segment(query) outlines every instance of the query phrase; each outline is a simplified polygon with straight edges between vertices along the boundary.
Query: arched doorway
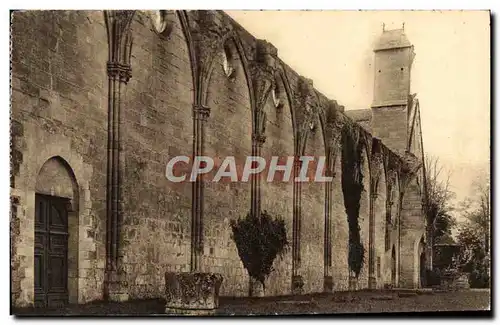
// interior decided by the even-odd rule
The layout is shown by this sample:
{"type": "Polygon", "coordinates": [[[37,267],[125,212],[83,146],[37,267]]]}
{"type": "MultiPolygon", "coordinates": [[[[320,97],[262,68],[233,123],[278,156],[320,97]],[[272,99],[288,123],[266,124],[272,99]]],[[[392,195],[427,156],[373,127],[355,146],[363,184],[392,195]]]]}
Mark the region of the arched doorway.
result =
{"type": "Polygon", "coordinates": [[[78,188],[73,172],[67,163],[61,157],[53,157],[46,161],[38,174],[35,189],[35,220],[34,279],[34,301],[36,307],[58,307],[78,300],[78,220],[77,216],[78,204],[78,188]]]}
{"type": "Polygon", "coordinates": [[[396,282],[396,266],[397,268],[396,259],[396,253],[394,245],[392,246],[391,259],[391,283],[393,288],[397,287],[396,282]]]}

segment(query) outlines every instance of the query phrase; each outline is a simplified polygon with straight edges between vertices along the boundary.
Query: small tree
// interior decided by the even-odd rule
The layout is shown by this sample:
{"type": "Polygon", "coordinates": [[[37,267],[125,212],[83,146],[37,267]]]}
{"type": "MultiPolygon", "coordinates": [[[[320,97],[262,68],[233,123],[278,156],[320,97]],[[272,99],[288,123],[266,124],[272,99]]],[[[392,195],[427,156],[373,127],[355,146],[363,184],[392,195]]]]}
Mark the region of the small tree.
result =
{"type": "Polygon", "coordinates": [[[490,284],[490,234],[491,227],[490,218],[490,182],[488,174],[480,177],[472,184],[473,194],[462,203],[462,215],[465,220],[459,229],[458,240],[459,244],[471,252],[471,257],[466,264],[464,264],[463,270],[470,273],[469,283],[473,287],[488,287],[490,284]]]}
{"type": "Polygon", "coordinates": [[[425,204],[424,205],[425,212],[429,223],[432,227],[431,239],[433,244],[440,240],[444,236],[451,236],[452,229],[456,224],[455,220],[451,213],[453,209],[451,202],[456,195],[449,189],[450,178],[450,174],[444,175],[444,168],[440,164],[438,159],[431,156],[427,156],[425,164],[426,168],[426,183],[425,181],[427,195],[425,204]]]}
{"type": "Polygon", "coordinates": [[[265,211],[261,213],[260,218],[247,214],[246,218],[235,220],[231,220],[231,225],[233,233],[231,238],[235,241],[239,256],[245,268],[251,277],[261,282],[265,290],[265,280],[273,270],[272,266],[274,261],[278,256],[282,257],[286,251],[289,245],[286,234],[286,228],[284,220],[280,218],[273,218],[265,211]]]}

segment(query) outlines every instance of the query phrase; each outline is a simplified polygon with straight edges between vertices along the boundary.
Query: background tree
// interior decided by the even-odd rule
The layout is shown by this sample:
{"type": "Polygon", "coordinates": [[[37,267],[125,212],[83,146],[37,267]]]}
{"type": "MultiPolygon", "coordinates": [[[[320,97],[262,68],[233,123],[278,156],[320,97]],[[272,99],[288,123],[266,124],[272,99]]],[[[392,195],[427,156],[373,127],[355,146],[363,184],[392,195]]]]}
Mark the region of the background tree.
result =
{"type": "Polygon", "coordinates": [[[470,280],[471,287],[485,287],[489,286],[490,270],[490,232],[491,228],[490,217],[490,180],[489,175],[481,174],[473,183],[471,196],[461,203],[461,216],[463,220],[460,224],[458,236],[458,242],[463,248],[463,252],[468,251],[472,253],[472,257],[468,263],[463,267],[463,271],[471,273],[470,280]]]}
{"type": "Polygon", "coordinates": [[[452,214],[453,208],[452,201],[455,197],[455,193],[450,190],[450,182],[451,172],[445,172],[444,168],[439,162],[438,158],[431,156],[426,156],[425,168],[426,166],[425,175],[426,179],[425,183],[427,196],[424,204],[424,208],[427,218],[428,224],[431,230],[429,234],[432,245],[440,240],[444,236],[451,237],[452,231],[456,224],[455,219],[452,214]]]}

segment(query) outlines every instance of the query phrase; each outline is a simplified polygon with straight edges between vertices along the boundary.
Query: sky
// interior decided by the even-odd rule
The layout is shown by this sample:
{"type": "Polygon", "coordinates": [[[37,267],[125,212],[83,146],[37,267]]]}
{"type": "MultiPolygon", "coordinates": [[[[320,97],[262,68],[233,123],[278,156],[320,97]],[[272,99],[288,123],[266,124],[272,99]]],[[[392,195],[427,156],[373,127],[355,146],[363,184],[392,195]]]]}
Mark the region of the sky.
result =
{"type": "Polygon", "coordinates": [[[411,93],[417,93],[420,106],[425,155],[437,158],[450,177],[450,188],[456,193],[458,201],[468,196],[472,189],[471,184],[479,175],[489,174],[490,162],[490,46],[489,13],[485,11],[225,11],[254,36],[269,41],[278,49],[278,56],[300,74],[313,80],[315,88],[331,99],[336,99],[347,110],[369,108],[372,101],[374,73],[373,62],[374,58],[373,47],[382,32],[382,24],[387,29],[399,29],[404,25],[405,33],[415,48],[416,55],[412,71],[411,93]]]}

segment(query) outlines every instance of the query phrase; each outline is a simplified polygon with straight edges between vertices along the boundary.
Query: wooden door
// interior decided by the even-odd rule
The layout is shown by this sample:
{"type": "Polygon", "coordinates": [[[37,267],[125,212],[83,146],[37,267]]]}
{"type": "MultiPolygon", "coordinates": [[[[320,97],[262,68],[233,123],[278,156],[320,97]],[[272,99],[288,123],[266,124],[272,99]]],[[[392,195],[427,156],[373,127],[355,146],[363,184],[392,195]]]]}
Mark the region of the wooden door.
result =
{"type": "Polygon", "coordinates": [[[67,287],[68,277],[68,263],[67,259],[68,241],[68,215],[67,211],[68,199],[46,195],[36,194],[35,201],[35,249],[34,253],[35,291],[35,307],[50,308],[63,306],[68,303],[68,291],[67,287]]]}

